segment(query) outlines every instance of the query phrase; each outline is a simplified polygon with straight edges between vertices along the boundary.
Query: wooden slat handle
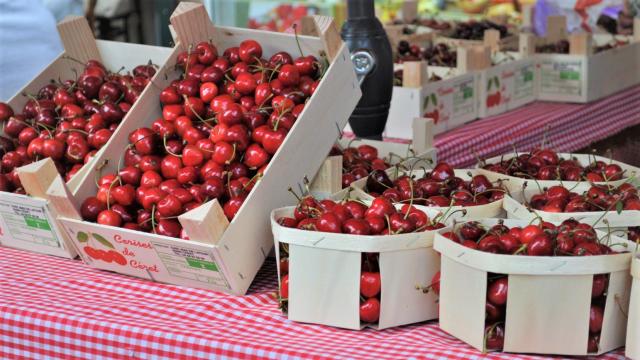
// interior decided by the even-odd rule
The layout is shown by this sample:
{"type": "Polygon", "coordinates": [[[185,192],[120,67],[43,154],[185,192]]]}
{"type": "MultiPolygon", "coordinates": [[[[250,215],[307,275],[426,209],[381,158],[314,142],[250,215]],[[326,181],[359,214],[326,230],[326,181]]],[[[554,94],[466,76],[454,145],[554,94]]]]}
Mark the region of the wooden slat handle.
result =
{"type": "Polygon", "coordinates": [[[567,30],[567,24],[566,17],[561,15],[555,15],[547,17],[546,39],[550,42],[556,42],[566,38],[567,30]]]}
{"type": "Polygon", "coordinates": [[[342,40],[334,20],[332,17],[317,15],[313,17],[315,22],[316,31],[322,41],[329,60],[331,63],[338,54],[342,45],[342,40]]]}
{"type": "Polygon", "coordinates": [[[457,68],[463,73],[485,69],[491,66],[491,51],[489,47],[485,46],[474,46],[470,47],[458,47],[457,52],[457,68]]]}
{"type": "Polygon", "coordinates": [[[485,46],[489,46],[492,52],[494,53],[500,51],[500,32],[494,29],[485,30],[485,31],[483,35],[483,45],[485,46]]]}
{"type": "Polygon", "coordinates": [[[78,16],[68,16],[56,25],[65,50],[65,54],[84,63],[92,59],[101,61],[101,56],[99,51],[93,34],[85,17],[78,16]]]}
{"type": "Polygon", "coordinates": [[[217,42],[217,32],[206,11],[204,5],[191,2],[180,2],[174,11],[170,18],[170,22],[175,32],[180,45],[184,51],[188,50],[190,46],[195,46],[198,42],[205,41],[212,41],[215,45],[217,42]]]}
{"type": "Polygon", "coordinates": [[[334,194],[338,192],[342,189],[342,156],[331,156],[325,160],[315,177],[311,185],[312,191],[322,192],[330,194],[334,194]]]}
{"type": "Polygon", "coordinates": [[[433,119],[427,118],[414,118],[412,126],[413,130],[413,140],[412,138],[413,149],[416,155],[421,154],[433,147],[433,141],[434,133],[433,128],[434,124],[433,119]]]}
{"type": "Polygon", "coordinates": [[[217,199],[215,199],[179,216],[178,220],[191,240],[213,245],[217,245],[218,242],[227,228],[229,223],[217,199]]]}
{"type": "Polygon", "coordinates": [[[535,35],[528,33],[520,33],[519,36],[519,50],[520,54],[524,57],[529,57],[535,54],[536,49],[535,48],[535,35]]]}
{"type": "Polygon", "coordinates": [[[403,63],[403,82],[402,87],[413,88],[422,88],[422,86],[428,82],[428,78],[427,63],[424,61],[409,61],[403,63]]]}
{"type": "Polygon", "coordinates": [[[637,17],[634,18],[633,29],[633,41],[636,42],[640,42],[640,17],[635,16],[637,17]]]}
{"type": "Polygon", "coordinates": [[[316,28],[316,24],[314,19],[313,16],[306,16],[301,19],[301,27],[300,31],[301,35],[312,36],[318,37],[319,36],[316,28]]]}
{"type": "Polygon", "coordinates": [[[46,191],[54,180],[60,176],[54,163],[50,158],[47,158],[18,168],[18,175],[26,193],[34,197],[42,198],[46,198],[46,191]]]}
{"type": "Polygon", "coordinates": [[[83,220],[79,212],[80,205],[77,198],[73,196],[61,177],[56,177],[46,192],[48,201],[51,206],[52,210],[56,217],[62,217],[77,220],[83,220]]]}
{"type": "Polygon", "coordinates": [[[593,54],[593,48],[592,37],[590,33],[577,33],[569,35],[569,39],[570,48],[570,54],[575,55],[589,55],[593,54]]]}
{"type": "Polygon", "coordinates": [[[404,22],[407,23],[411,23],[417,18],[418,14],[418,1],[416,0],[404,0],[402,4],[402,17],[404,22]]]}

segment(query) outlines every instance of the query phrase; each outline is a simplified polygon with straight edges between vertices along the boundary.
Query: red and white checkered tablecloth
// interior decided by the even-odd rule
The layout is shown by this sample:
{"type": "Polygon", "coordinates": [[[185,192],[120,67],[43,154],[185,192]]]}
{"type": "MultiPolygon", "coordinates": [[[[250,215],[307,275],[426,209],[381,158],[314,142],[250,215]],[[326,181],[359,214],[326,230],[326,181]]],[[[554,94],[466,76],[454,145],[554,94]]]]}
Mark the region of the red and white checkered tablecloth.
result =
{"type": "Polygon", "coordinates": [[[515,110],[499,115],[475,121],[453,130],[436,136],[435,141],[439,160],[446,161],[459,168],[468,167],[478,162],[475,154],[485,158],[513,152],[514,144],[519,151],[526,151],[540,145],[546,130],[546,145],[560,152],[570,152],[583,148],[596,141],[603,139],[634,125],[640,124],[640,85],[601,100],[587,104],[574,104],[543,102],[536,102],[515,110]]]}
{"type": "MultiPolygon", "coordinates": [[[[440,330],[436,321],[380,331],[371,330],[353,331],[291,322],[282,316],[272,295],[276,288],[275,263],[270,259],[261,270],[247,296],[237,297],[215,292],[160,284],[92,269],[80,262],[0,247],[0,359],[95,359],[106,358],[129,359],[173,359],[250,358],[297,359],[301,358],[396,359],[467,359],[471,358],[512,359],[539,359],[543,357],[508,354],[482,354],[440,330]]],[[[604,355],[601,359],[624,359],[621,350],[604,355]]]]}

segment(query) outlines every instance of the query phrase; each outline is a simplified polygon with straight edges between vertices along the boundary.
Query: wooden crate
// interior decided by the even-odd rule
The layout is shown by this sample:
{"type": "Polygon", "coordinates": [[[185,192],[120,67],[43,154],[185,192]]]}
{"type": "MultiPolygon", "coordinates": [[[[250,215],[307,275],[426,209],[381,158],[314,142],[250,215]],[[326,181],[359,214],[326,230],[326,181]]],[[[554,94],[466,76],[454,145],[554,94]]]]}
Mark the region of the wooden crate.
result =
{"type": "Polygon", "coordinates": [[[635,254],[631,264],[632,286],[628,316],[627,336],[626,343],[625,355],[630,358],[635,360],[640,359],[640,258],[638,254],[635,254]]]}
{"type": "MultiPolygon", "coordinates": [[[[54,165],[32,164],[19,169],[20,177],[26,192],[30,196],[0,192],[0,243],[4,246],[64,257],[73,258],[77,256],[76,249],[59,227],[55,220],[57,214],[48,204],[45,193],[49,184],[45,179],[34,179],[34,172],[45,174],[50,183],[57,173],[54,165]]],[[[82,66],[77,61],[83,63],[91,59],[100,60],[108,70],[116,71],[123,66],[130,71],[137,65],[146,64],[149,60],[158,65],[163,65],[173,49],[160,47],[99,40],[95,40],[86,20],[82,17],[68,17],[57,25],[65,50],[15,95],[7,102],[14,110],[20,111],[28,100],[27,94],[33,94],[53,79],[75,79],[82,70],[82,66]]],[[[90,166],[85,166],[67,183],[71,189],[76,188],[79,180],[90,166]]],[[[122,121],[126,121],[135,108],[139,106],[137,101],[122,121]]],[[[156,81],[157,75],[150,82],[156,81]]]]}
{"type": "Polygon", "coordinates": [[[435,36],[435,32],[431,29],[427,27],[417,26],[413,26],[415,32],[411,34],[404,34],[404,28],[409,25],[385,25],[384,28],[392,48],[392,53],[397,54],[397,47],[400,41],[406,41],[410,44],[415,44],[423,47],[434,40],[435,36]]]}
{"type": "MultiPolygon", "coordinates": [[[[607,182],[610,185],[617,186],[632,179],[640,177],[640,169],[624,163],[597,155],[583,154],[557,153],[557,155],[563,159],[575,158],[583,167],[593,161],[602,161],[619,165],[625,171],[624,178],[620,180],[607,182]]],[[[536,181],[531,180],[498,173],[481,168],[479,163],[477,166],[480,173],[484,174],[492,182],[502,179],[505,186],[516,200],[522,201],[522,190],[525,186],[531,188],[536,187],[536,181]]],[[[548,187],[556,185],[562,185],[568,188],[571,188],[585,182],[550,180],[536,180],[540,187],[548,187]]],[[[488,164],[498,163],[502,160],[508,160],[514,157],[514,153],[509,155],[497,156],[483,160],[488,164]]],[[[605,182],[595,183],[596,184],[605,184],[605,182]]]]}
{"type": "Polygon", "coordinates": [[[546,101],[586,103],[600,99],[640,83],[640,19],[634,19],[634,37],[617,37],[630,41],[627,45],[593,54],[594,46],[606,44],[613,39],[611,35],[598,34],[594,35],[586,34],[575,34],[567,36],[564,30],[566,23],[565,17],[560,17],[559,21],[553,21],[548,24],[560,29],[551,32],[556,36],[536,40],[537,45],[543,44],[561,39],[568,39],[570,44],[570,54],[537,54],[538,70],[540,82],[538,99],[546,101]]]}
{"type": "Polygon", "coordinates": [[[48,190],[49,198],[61,215],[60,222],[79,249],[90,243],[128,255],[126,266],[91,259],[84,251],[79,252],[84,261],[93,267],[165,283],[210,289],[236,294],[245,293],[273,245],[269,227],[269,214],[272,209],[291,204],[296,201],[287,190],[288,187],[297,188],[305,175],[315,174],[337,137],[336,126],[342,128],[359,100],[361,93],[346,45],[342,43],[332,19],[327,17],[315,17],[318,36],[298,36],[302,52],[320,57],[321,52],[327,54],[330,64],[316,91],[306,105],[286,139],[272,159],[264,175],[252,190],[232,222],[228,222],[216,199],[182,215],[178,219],[191,240],[185,240],[106,226],[80,220],[77,209],[82,200],[96,193],[94,178],[98,163],[109,160],[102,172],[115,172],[130,132],[142,126],[149,126],[161,113],[159,93],[179,75],[173,68],[178,54],[197,42],[211,40],[220,49],[238,45],[241,41],[251,38],[261,43],[264,55],[268,57],[278,51],[287,51],[292,54],[299,52],[294,35],[237,28],[216,27],[211,23],[203,6],[195,3],[181,2],[171,17],[171,21],[180,41],[165,66],[160,69],[156,86],[150,87],[135,112],[136,121],[123,123],[106,150],[82,180],[80,185],[73,193],[56,182],[48,190]],[[326,121],[327,110],[331,109],[331,121],[326,121]]]}
{"type": "MultiPolygon", "coordinates": [[[[476,93],[478,74],[472,71],[467,71],[461,66],[454,68],[427,66],[426,62],[406,62],[397,67],[403,69],[403,86],[394,86],[387,125],[385,129],[385,135],[394,138],[407,138],[411,136],[411,119],[421,117],[433,119],[434,124],[434,134],[438,134],[462,125],[477,118],[477,106],[476,93]],[[432,82],[428,80],[434,75],[440,76],[442,80],[432,82]]],[[[458,49],[458,59],[460,64],[461,57],[460,52],[465,50],[458,49]]]]}
{"type": "MultiPolygon", "coordinates": [[[[442,236],[445,230],[435,234],[434,247],[441,255],[440,306],[440,328],[479,350],[484,348],[486,290],[488,273],[507,274],[509,285],[506,309],[504,352],[567,355],[587,355],[588,328],[593,278],[595,274],[609,274],[609,282],[604,310],[604,320],[597,354],[601,354],[623,346],[625,341],[626,316],[630,292],[630,269],[631,253],[620,253],[611,255],[580,257],[539,257],[506,255],[487,253],[465,247],[442,236]]],[[[529,221],[515,220],[502,220],[507,227],[529,225],[529,221]]],[[[634,244],[621,238],[613,237],[613,243],[627,243],[630,249],[634,249],[634,244]]],[[[488,226],[498,223],[499,219],[487,219],[480,222],[488,226]]],[[[599,238],[607,235],[597,230],[599,238]]]]}
{"type": "Polygon", "coordinates": [[[521,34],[516,38],[519,42],[519,52],[510,51],[504,52],[493,51],[495,49],[502,49],[498,44],[490,46],[494,54],[492,58],[494,65],[481,70],[477,85],[478,117],[483,118],[500,114],[520,107],[537,100],[538,77],[536,71],[536,61],[531,52],[531,36],[526,34],[521,34]]]}
{"type": "MultiPolygon", "coordinates": [[[[434,231],[383,236],[358,236],[347,234],[316,232],[283,227],[277,223],[277,218],[293,215],[294,206],[273,210],[271,217],[277,260],[280,265],[280,243],[287,244],[289,259],[289,275],[287,316],[291,321],[319,324],[356,330],[364,328],[359,316],[361,261],[362,253],[379,253],[381,283],[380,318],[378,324],[365,326],[382,329],[434,319],[438,317],[437,296],[431,291],[424,293],[419,286],[428,286],[440,267],[439,255],[432,248],[434,231]]],[[[431,218],[439,214],[437,210],[429,209],[425,213],[431,218]]]]}
{"type": "MultiPolygon", "coordinates": [[[[437,151],[433,146],[433,121],[429,119],[416,118],[413,122],[413,139],[411,143],[406,143],[383,141],[364,139],[350,139],[342,137],[338,140],[337,144],[344,148],[349,146],[356,147],[360,145],[369,145],[378,149],[378,153],[380,158],[388,159],[390,165],[402,164],[408,166],[423,159],[430,163],[435,163],[437,159],[437,151]]],[[[335,199],[341,199],[346,197],[349,191],[349,188],[342,189],[342,177],[343,173],[342,162],[342,156],[332,156],[327,158],[316,175],[311,184],[311,190],[314,196],[321,198],[329,197],[335,199]]]]}
{"type": "Polygon", "coordinates": [[[499,49],[513,50],[518,48],[519,39],[517,33],[513,33],[515,29],[510,28],[511,34],[501,39],[498,30],[485,30],[483,40],[476,40],[458,39],[450,37],[450,33],[442,33],[435,37],[434,41],[437,43],[443,43],[455,47],[491,46],[498,46],[492,50],[497,51],[499,49]]]}

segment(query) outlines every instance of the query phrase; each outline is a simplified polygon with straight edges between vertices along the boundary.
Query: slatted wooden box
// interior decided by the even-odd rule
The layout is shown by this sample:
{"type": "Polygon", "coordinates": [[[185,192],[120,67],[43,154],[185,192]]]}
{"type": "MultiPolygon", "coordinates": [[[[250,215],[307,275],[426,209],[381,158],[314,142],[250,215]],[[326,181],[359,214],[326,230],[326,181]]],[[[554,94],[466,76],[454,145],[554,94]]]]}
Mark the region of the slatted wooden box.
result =
{"type": "MultiPolygon", "coordinates": [[[[7,103],[16,111],[20,111],[28,100],[27,94],[37,93],[39,89],[54,79],[75,79],[82,70],[82,65],[76,61],[83,63],[91,59],[100,60],[110,71],[117,71],[122,67],[129,71],[138,65],[145,64],[150,61],[159,66],[163,65],[173,49],[153,46],[99,40],[95,40],[86,20],[81,17],[69,17],[57,25],[65,51],[54,60],[13,97],[7,103]]],[[[5,246],[41,253],[70,258],[76,258],[77,251],[55,220],[56,214],[47,202],[45,193],[49,184],[40,182],[45,178],[34,180],[35,172],[45,173],[50,182],[57,172],[55,166],[41,169],[39,163],[22,167],[19,172],[25,190],[29,196],[4,192],[0,192],[0,243],[5,246]]],[[[90,167],[85,165],[67,185],[73,189],[77,187],[82,174],[90,167]]],[[[122,121],[130,120],[133,109],[140,106],[138,101],[122,121]]],[[[150,81],[156,82],[157,76],[150,81]]]]}
{"type": "MultiPolygon", "coordinates": [[[[331,18],[316,17],[316,29],[321,36],[298,36],[302,52],[320,57],[321,52],[328,54],[330,64],[314,95],[309,100],[286,139],[272,159],[264,175],[251,192],[232,222],[228,222],[216,200],[210,201],[178,218],[191,241],[111,227],[81,221],[77,210],[82,200],[96,193],[94,178],[97,168],[93,166],[73,193],[57,182],[49,189],[48,196],[61,215],[60,222],[79,249],[89,244],[126,254],[127,263],[123,265],[94,260],[83,251],[79,254],[90,266],[155,281],[185,286],[211,289],[236,294],[244,294],[273,246],[273,241],[269,229],[269,215],[272,209],[290,204],[295,200],[288,191],[288,187],[297,188],[305,175],[315,174],[337,137],[336,126],[343,127],[361,96],[360,90],[347,48],[342,42],[331,18]],[[329,108],[331,121],[326,121],[329,108]]],[[[173,69],[177,56],[191,44],[212,40],[219,50],[238,45],[243,40],[251,38],[261,43],[266,58],[278,51],[287,51],[292,54],[299,52],[295,35],[235,28],[217,27],[211,23],[203,6],[181,1],[170,19],[180,41],[165,66],[160,69],[156,86],[151,87],[135,113],[136,121],[123,124],[106,150],[96,163],[109,160],[102,172],[114,172],[131,131],[142,126],[149,126],[161,113],[159,98],[160,91],[179,75],[173,69]]]]}

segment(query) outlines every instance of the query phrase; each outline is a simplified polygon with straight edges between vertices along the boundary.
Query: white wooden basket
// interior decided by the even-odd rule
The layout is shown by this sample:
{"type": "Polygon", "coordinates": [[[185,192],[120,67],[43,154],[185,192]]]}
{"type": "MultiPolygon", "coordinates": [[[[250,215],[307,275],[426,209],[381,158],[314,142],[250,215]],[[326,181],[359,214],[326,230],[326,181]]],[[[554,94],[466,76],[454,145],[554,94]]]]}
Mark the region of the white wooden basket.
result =
{"type": "MultiPolygon", "coordinates": [[[[507,214],[508,218],[527,220],[532,220],[537,217],[541,218],[545,221],[559,223],[572,218],[581,222],[586,223],[605,231],[609,228],[613,230],[621,228],[624,230],[628,227],[640,226],[640,211],[634,210],[624,210],[618,213],[615,208],[607,212],[603,211],[556,213],[533,209],[529,208],[519,201],[510,196],[505,196],[503,203],[503,207],[507,214]]],[[[528,187],[517,195],[521,198],[523,197],[528,202],[534,194],[541,193],[537,187],[528,187]]],[[[591,185],[587,183],[581,183],[570,190],[580,194],[590,189],[591,185]]]]}
{"type": "Polygon", "coordinates": [[[191,44],[211,40],[220,49],[236,46],[243,40],[251,38],[261,43],[266,58],[281,50],[294,54],[299,52],[295,35],[235,28],[216,27],[211,23],[204,7],[200,4],[181,2],[172,15],[171,22],[180,40],[166,64],[159,70],[156,85],[150,87],[134,112],[135,122],[126,122],[118,129],[109,145],[80,182],[80,186],[73,192],[56,182],[49,188],[48,196],[61,215],[60,222],[79,249],[87,244],[87,239],[100,247],[128,254],[126,266],[91,259],[84,251],[79,252],[83,260],[93,267],[165,283],[210,289],[244,295],[274,244],[269,229],[269,215],[272,209],[290,204],[296,201],[286,189],[299,187],[304,176],[317,171],[337,136],[336,126],[343,127],[360,98],[361,93],[347,48],[341,41],[332,18],[315,17],[318,36],[298,36],[302,52],[320,57],[324,52],[331,62],[318,87],[258,183],[249,195],[231,223],[228,222],[217,200],[211,201],[177,218],[191,240],[186,240],[101,225],[81,220],[78,211],[80,203],[97,192],[94,179],[98,164],[108,161],[102,172],[113,173],[128,142],[128,133],[142,126],[148,126],[162,114],[158,94],[180,74],[173,69],[177,56],[191,44]],[[331,109],[331,121],[324,121],[327,109],[331,109]]]}
{"type": "MultiPolygon", "coordinates": [[[[418,161],[424,160],[428,163],[435,163],[437,160],[437,151],[433,146],[433,123],[432,119],[416,118],[413,120],[412,143],[405,143],[364,139],[356,139],[340,138],[337,143],[343,148],[350,146],[355,147],[362,145],[369,145],[375,147],[378,151],[379,158],[387,159],[391,166],[402,163],[408,166],[418,161]]],[[[342,160],[342,155],[328,157],[325,161],[316,175],[311,185],[311,190],[315,197],[324,198],[330,197],[336,199],[342,199],[346,197],[348,193],[348,188],[342,188],[342,177],[343,173],[342,160]]]]}
{"type": "MultiPolygon", "coordinates": [[[[412,205],[421,210],[432,209],[453,214],[451,218],[459,221],[478,220],[486,218],[499,218],[503,217],[503,199],[488,204],[475,206],[464,207],[460,206],[442,207],[430,207],[416,204],[412,205]]],[[[375,198],[363,190],[366,185],[366,181],[357,181],[352,184],[352,195],[366,201],[370,201],[375,198]]],[[[469,180],[479,172],[475,169],[454,169],[455,177],[459,177],[464,180],[469,180]]],[[[397,172],[392,168],[387,171],[391,180],[395,180],[397,172]]],[[[424,172],[415,169],[410,175],[416,175],[418,178],[423,176],[424,172]]]]}
{"type": "Polygon", "coordinates": [[[616,39],[623,38],[631,43],[627,45],[594,54],[593,49],[594,45],[603,45],[614,39],[610,34],[580,34],[566,35],[566,19],[562,16],[556,21],[551,21],[547,24],[557,24],[559,30],[551,32],[558,35],[548,39],[536,39],[538,44],[567,38],[570,44],[570,54],[538,54],[538,71],[540,79],[539,99],[547,101],[585,103],[600,99],[640,83],[640,19],[634,19],[634,37],[615,36],[616,39]]]}
{"type": "Polygon", "coordinates": [[[635,360],[640,359],[640,256],[636,254],[632,261],[631,269],[632,281],[632,286],[628,316],[628,321],[626,347],[625,355],[630,358],[635,360]]]}
{"type": "MultiPolygon", "coordinates": [[[[0,243],[4,246],[68,258],[75,258],[78,252],[55,221],[56,213],[48,204],[45,192],[57,173],[55,166],[42,168],[42,164],[33,164],[19,168],[19,175],[26,192],[29,196],[4,192],[0,192],[0,243]],[[41,175],[46,174],[37,180],[36,171],[41,175]]],[[[129,71],[138,65],[145,64],[150,61],[161,67],[172,52],[171,48],[99,40],[95,40],[86,20],[82,17],[73,16],[67,18],[58,24],[58,30],[65,50],[40,73],[7,102],[16,111],[20,111],[28,100],[27,94],[37,93],[39,89],[49,83],[53,79],[75,79],[82,70],[82,66],[70,57],[83,63],[91,59],[100,60],[106,68],[114,72],[124,66],[129,71]]],[[[67,183],[72,190],[77,187],[82,176],[90,166],[85,166],[67,183]]],[[[135,108],[140,107],[137,101],[128,114],[122,119],[122,123],[129,119],[135,108]]],[[[158,78],[156,74],[147,88],[153,87],[158,78]]]]}
{"type": "MultiPolygon", "coordinates": [[[[568,189],[585,182],[550,180],[534,180],[502,174],[484,169],[478,163],[477,167],[479,172],[483,174],[492,182],[502,179],[504,185],[516,200],[522,201],[522,190],[526,183],[527,188],[537,188],[536,181],[541,188],[546,188],[556,185],[564,185],[568,189]]],[[[640,168],[635,167],[621,162],[597,155],[585,154],[557,153],[560,158],[566,159],[575,158],[583,167],[596,160],[603,161],[608,164],[611,163],[619,165],[625,172],[622,179],[608,182],[609,185],[618,186],[632,178],[636,178],[640,176],[640,168]]],[[[516,156],[513,153],[506,155],[492,157],[484,160],[484,163],[489,164],[499,163],[502,160],[508,160],[516,156]]],[[[594,184],[605,184],[605,182],[597,182],[594,184]]]]}
{"type": "MultiPolygon", "coordinates": [[[[485,311],[488,273],[508,274],[508,294],[506,308],[504,352],[567,355],[587,355],[588,329],[593,276],[597,274],[610,274],[598,353],[604,353],[625,345],[626,316],[630,292],[630,270],[631,253],[598,256],[576,257],[542,257],[503,255],[483,252],[465,247],[442,236],[445,230],[435,235],[434,247],[441,255],[440,306],[440,328],[478,349],[483,350],[485,330],[485,311]]],[[[530,222],[518,220],[504,220],[505,226],[526,226],[530,222]]],[[[634,244],[618,237],[613,237],[615,243],[628,243],[628,250],[634,251],[634,244]]],[[[480,223],[490,226],[498,223],[498,219],[486,219],[480,223]]],[[[603,237],[604,233],[597,231],[598,237],[603,237]]]]}
{"type": "MultiPolygon", "coordinates": [[[[274,210],[270,216],[278,264],[280,259],[280,243],[288,244],[289,259],[288,318],[294,321],[319,324],[357,330],[364,328],[359,317],[361,261],[362,253],[379,253],[379,263],[381,280],[380,317],[377,324],[365,326],[382,329],[430,320],[438,317],[437,297],[432,290],[424,294],[420,287],[429,285],[434,275],[440,270],[440,258],[432,248],[434,231],[382,236],[362,236],[308,231],[283,227],[276,222],[282,216],[292,216],[294,206],[274,210]]],[[[431,218],[438,215],[439,211],[429,209],[424,212],[431,218]]]]}

